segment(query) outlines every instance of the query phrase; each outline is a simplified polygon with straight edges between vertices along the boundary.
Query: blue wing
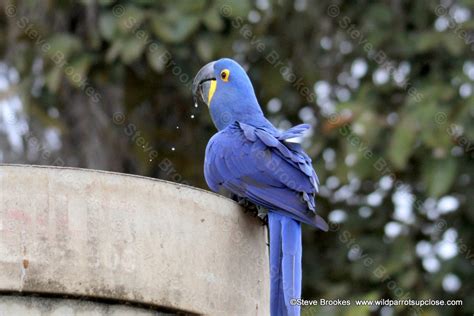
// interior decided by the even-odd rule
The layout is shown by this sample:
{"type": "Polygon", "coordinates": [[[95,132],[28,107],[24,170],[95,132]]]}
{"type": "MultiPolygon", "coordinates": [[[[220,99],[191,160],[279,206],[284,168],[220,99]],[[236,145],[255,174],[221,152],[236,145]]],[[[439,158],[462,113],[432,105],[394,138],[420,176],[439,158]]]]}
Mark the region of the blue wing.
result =
{"type": "Polygon", "coordinates": [[[243,198],[281,214],[320,228],[324,230],[328,229],[326,222],[316,214],[314,198],[318,190],[319,181],[311,163],[311,159],[306,155],[299,144],[288,143],[283,140],[299,136],[308,127],[304,125],[297,126],[283,133],[279,133],[241,123],[235,122],[213,136],[207,146],[204,167],[206,182],[212,190],[217,192],[222,187],[243,198]]]}

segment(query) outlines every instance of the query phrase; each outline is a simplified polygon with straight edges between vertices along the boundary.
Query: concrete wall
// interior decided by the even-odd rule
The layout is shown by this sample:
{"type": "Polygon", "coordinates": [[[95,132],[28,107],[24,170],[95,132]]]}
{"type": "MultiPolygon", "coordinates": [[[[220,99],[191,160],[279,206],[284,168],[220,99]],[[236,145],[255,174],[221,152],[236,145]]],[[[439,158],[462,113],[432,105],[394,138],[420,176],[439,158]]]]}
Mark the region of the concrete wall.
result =
{"type": "Polygon", "coordinates": [[[83,300],[59,298],[47,298],[31,296],[5,296],[0,296],[0,316],[21,316],[25,315],[30,316],[117,316],[155,316],[176,315],[174,314],[159,312],[141,307],[127,306],[119,304],[109,304],[93,302],[87,300],[83,300]]]}
{"type": "MultiPolygon", "coordinates": [[[[258,220],[243,213],[236,203],[209,192],[173,183],[135,176],[79,169],[7,165],[0,165],[0,292],[17,293],[61,294],[98,299],[112,299],[121,302],[133,302],[157,309],[161,307],[196,313],[216,315],[269,315],[269,279],[266,229],[258,220]]],[[[0,301],[0,312],[6,305],[4,297],[0,301]]]]}

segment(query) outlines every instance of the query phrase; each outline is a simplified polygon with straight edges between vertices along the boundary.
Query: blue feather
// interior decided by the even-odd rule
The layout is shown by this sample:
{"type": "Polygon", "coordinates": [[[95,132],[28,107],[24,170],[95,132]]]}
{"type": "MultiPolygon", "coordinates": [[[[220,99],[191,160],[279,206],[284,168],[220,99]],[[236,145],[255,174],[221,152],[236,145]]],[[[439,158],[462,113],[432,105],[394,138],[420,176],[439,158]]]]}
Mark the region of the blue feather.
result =
{"type": "Polygon", "coordinates": [[[298,146],[287,147],[285,143],[269,133],[248,125],[236,122],[222,130],[212,137],[206,149],[205,170],[205,176],[210,188],[218,192],[217,188],[222,187],[256,204],[269,209],[270,252],[271,272],[271,315],[300,315],[300,308],[289,304],[291,299],[300,297],[301,291],[301,230],[300,221],[327,231],[328,227],[326,223],[319,215],[315,214],[315,206],[314,197],[318,189],[319,181],[311,165],[311,161],[298,146]],[[281,149],[283,146],[287,151],[281,149]]]}
{"type": "Polygon", "coordinates": [[[279,139],[284,140],[293,138],[300,137],[310,128],[310,125],[308,124],[301,124],[291,128],[286,131],[282,132],[280,137],[279,138],[279,139]]]}
{"type": "MultiPolygon", "coordinates": [[[[269,147],[258,137],[249,139],[248,135],[258,134],[261,132],[251,132],[259,129],[242,123],[235,122],[213,136],[209,142],[206,150],[205,169],[205,176],[209,187],[216,191],[215,188],[222,186],[228,190],[259,205],[276,210],[282,214],[324,230],[329,228],[323,219],[315,213],[314,197],[318,190],[316,174],[306,158],[304,163],[296,163],[282,155],[278,147],[285,145],[265,130],[265,137],[268,143],[280,145],[269,147]],[[239,192],[234,192],[237,187],[239,192]],[[271,136],[275,139],[270,141],[271,136]]],[[[290,150],[293,156],[298,155],[304,157],[301,151],[290,150]]]]}
{"type": "Polygon", "coordinates": [[[270,211],[268,216],[269,220],[270,242],[270,267],[271,315],[300,315],[300,306],[292,305],[290,303],[292,299],[300,298],[301,294],[302,269],[301,264],[302,253],[301,234],[301,225],[297,221],[270,211]]]}
{"type": "Polygon", "coordinates": [[[204,167],[205,179],[211,189],[217,192],[222,187],[242,198],[268,209],[270,241],[271,289],[271,316],[300,315],[300,307],[290,305],[290,299],[301,297],[301,280],[302,276],[301,263],[302,254],[301,235],[301,222],[328,231],[328,225],[316,212],[315,196],[318,192],[319,180],[313,168],[311,159],[303,150],[301,145],[286,141],[292,138],[299,137],[311,127],[307,124],[301,124],[282,132],[278,131],[263,115],[248,77],[242,67],[230,59],[222,59],[212,64],[217,87],[209,105],[212,118],[219,132],[211,138],[207,146],[204,167]],[[231,73],[228,82],[220,81],[219,73],[225,69],[231,73]]]}

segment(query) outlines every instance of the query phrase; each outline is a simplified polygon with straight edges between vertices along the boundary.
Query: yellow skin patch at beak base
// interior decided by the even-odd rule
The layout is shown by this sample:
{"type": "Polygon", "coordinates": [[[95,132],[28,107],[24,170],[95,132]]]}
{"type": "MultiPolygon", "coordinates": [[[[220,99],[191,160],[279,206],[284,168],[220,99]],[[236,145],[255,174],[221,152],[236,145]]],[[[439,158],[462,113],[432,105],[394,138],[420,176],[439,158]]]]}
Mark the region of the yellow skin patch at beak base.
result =
{"type": "Polygon", "coordinates": [[[210,103],[213,96],[215,92],[217,84],[217,81],[215,80],[211,80],[211,83],[208,94],[208,101],[207,103],[209,107],[210,105],[210,103]]]}

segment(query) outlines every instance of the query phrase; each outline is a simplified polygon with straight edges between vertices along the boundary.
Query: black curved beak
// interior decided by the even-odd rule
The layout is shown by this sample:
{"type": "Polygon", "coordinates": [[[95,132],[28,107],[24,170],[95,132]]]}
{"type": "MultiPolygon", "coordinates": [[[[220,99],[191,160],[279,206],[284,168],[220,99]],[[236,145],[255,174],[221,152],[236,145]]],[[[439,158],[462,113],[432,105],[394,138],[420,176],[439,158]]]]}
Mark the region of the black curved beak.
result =
{"type": "Polygon", "coordinates": [[[193,97],[195,102],[199,105],[204,105],[209,106],[209,92],[211,85],[211,81],[216,80],[214,73],[214,62],[210,62],[200,69],[193,81],[192,88],[193,97]]]}

